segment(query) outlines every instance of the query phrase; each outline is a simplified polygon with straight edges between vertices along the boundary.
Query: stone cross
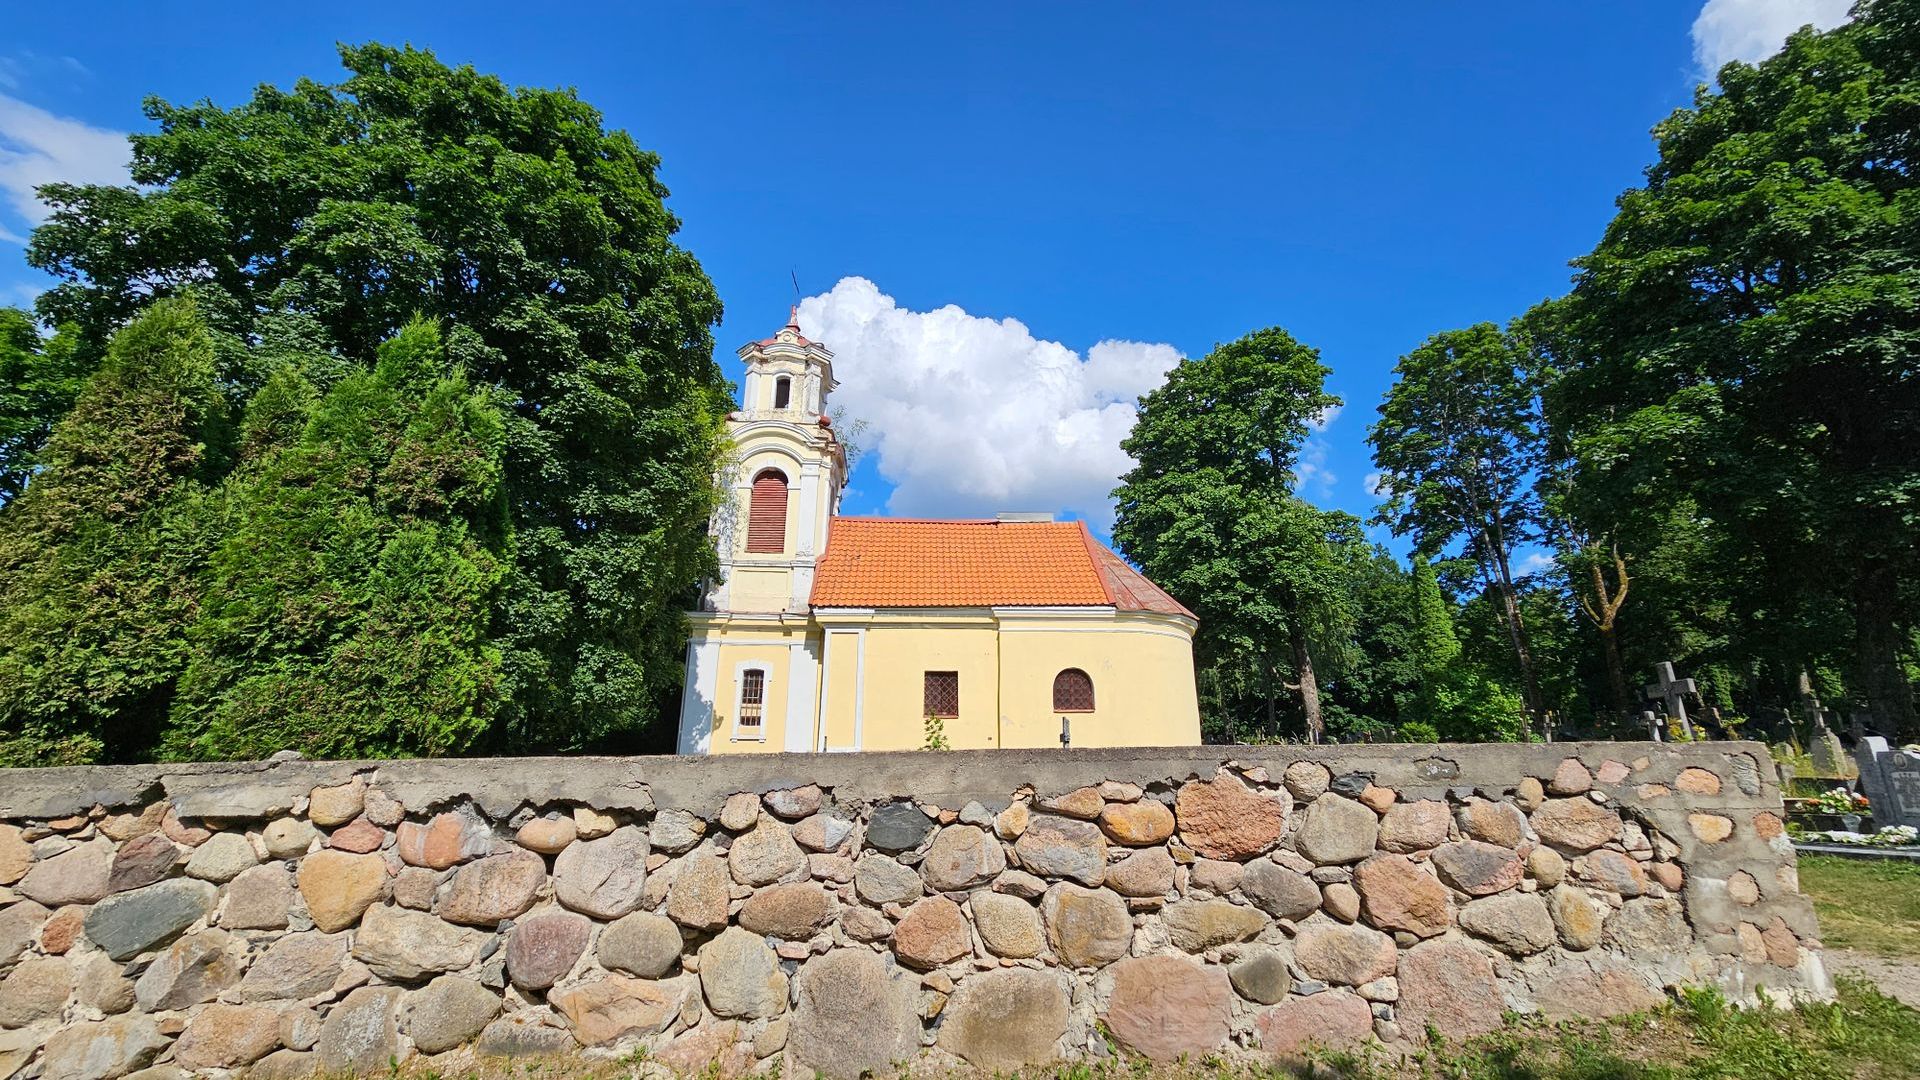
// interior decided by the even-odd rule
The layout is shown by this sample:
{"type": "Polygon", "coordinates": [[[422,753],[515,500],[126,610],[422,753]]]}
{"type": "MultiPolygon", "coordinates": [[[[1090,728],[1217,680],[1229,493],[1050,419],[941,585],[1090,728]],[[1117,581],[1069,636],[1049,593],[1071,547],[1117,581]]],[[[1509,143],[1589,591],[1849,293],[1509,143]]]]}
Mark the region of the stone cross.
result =
{"type": "Polygon", "coordinates": [[[1693,741],[1695,733],[1685,708],[1685,696],[1698,692],[1695,680],[1676,678],[1672,662],[1661,662],[1655,666],[1656,682],[1648,684],[1643,688],[1644,695],[1649,698],[1663,700],[1668,714],[1679,720],[1684,734],[1688,741],[1693,741]]]}
{"type": "Polygon", "coordinates": [[[1664,725],[1660,717],[1650,710],[1644,710],[1641,715],[1642,721],[1648,728],[1651,740],[1656,742],[1665,741],[1662,732],[1664,725]]]}

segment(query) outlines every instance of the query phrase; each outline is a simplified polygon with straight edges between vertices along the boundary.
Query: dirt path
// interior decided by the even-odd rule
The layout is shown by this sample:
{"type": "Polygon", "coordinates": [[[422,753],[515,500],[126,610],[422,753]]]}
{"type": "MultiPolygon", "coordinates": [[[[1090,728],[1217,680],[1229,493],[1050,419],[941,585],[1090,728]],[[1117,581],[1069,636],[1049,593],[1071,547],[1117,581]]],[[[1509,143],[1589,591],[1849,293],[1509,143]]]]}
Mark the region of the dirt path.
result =
{"type": "Polygon", "coordinates": [[[1829,948],[1825,950],[1825,962],[1831,975],[1851,975],[1869,981],[1883,993],[1893,997],[1912,1007],[1920,1008],[1920,958],[1895,958],[1851,949],[1829,948]]]}

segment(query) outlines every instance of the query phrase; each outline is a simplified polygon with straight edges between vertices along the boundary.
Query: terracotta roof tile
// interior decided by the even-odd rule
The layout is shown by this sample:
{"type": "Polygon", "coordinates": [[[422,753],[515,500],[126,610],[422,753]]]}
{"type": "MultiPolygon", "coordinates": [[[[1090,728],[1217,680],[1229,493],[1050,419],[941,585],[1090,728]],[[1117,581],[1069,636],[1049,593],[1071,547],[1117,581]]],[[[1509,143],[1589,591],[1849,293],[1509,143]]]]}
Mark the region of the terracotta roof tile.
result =
{"type": "Polygon", "coordinates": [[[1091,537],[1083,523],[835,517],[831,522],[828,545],[816,568],[810,603],[817,607],[1111,606],[1192,616],[1175,601],[1091,537]]]}

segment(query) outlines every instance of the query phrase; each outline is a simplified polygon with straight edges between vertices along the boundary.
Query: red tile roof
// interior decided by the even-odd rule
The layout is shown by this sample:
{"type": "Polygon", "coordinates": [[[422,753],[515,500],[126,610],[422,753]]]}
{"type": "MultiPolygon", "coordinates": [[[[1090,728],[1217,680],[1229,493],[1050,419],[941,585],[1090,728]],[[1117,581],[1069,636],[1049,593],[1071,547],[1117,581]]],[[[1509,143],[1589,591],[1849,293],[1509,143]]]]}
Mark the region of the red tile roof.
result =
{"type": "Polygon", "coordinates": [[[835,517],[831,522],[827,547],[816,568],[810,603],[817,607],[876,607],[1108,606],[1192,617],[1191,613],[1105,547],[1094,541],[1083,523],[835,517]]]}

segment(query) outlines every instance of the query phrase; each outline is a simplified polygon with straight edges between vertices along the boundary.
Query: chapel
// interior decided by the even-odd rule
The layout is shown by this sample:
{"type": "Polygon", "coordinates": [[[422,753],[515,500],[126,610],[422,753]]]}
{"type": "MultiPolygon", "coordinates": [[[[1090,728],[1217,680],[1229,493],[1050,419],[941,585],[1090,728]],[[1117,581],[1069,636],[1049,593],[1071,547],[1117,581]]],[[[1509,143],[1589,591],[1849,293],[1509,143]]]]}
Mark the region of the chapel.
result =
{"type": "Polygon", "coordinates": [[[952,749],[1195,745],[1201,740],[1191,649],[1197,618],[1075,522],[1057,522],[1047,513],[1012,513],[976,521],[838,516],[848,472],[847,454],[826,413],[835,386],[832,351],[800,333],[796,312],[785,327],[738,350],[746,368],[741,405],[726,421],[734,449],[725,483],[728,495],[712,524],[721,566],[691,619],[677,751],[683,754],[908,750],[926,747],[932,730],[952,749]]]}

